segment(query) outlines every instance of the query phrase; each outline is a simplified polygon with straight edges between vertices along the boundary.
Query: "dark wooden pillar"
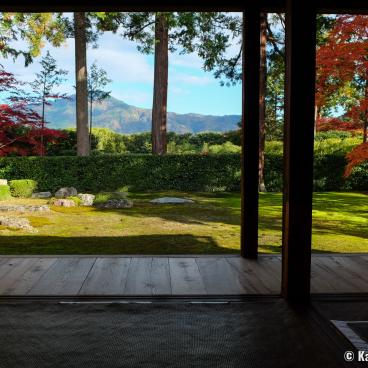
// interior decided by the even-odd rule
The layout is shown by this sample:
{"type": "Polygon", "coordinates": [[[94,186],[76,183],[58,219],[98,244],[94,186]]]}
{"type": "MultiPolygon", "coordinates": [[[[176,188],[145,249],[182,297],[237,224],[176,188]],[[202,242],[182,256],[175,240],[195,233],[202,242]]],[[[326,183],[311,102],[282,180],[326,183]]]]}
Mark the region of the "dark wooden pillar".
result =
{"type": "Polygon", "coordinates": [[[260,10],[253,6],[249,6],[247,12],[243,13],[243,75],[242,142],[242,203],[241,226],[241,256],[248,258],[257,258],[258,252],[258,196],[259,175],[258,171],[259,155],[259,92],[260,44],[260,10]]]}
{"type": "Polygon", "coordinates": [[[283,233],[282,288],[282,294],[288,300],[305,302],[309,300],[310,294],[311,244],[312,208],[313,176],[314,113],[316,15],[313,7],[306,2],[295,0],[287,0],[286,19],[286,64],[285,119],[284,175],[283,233]]]}

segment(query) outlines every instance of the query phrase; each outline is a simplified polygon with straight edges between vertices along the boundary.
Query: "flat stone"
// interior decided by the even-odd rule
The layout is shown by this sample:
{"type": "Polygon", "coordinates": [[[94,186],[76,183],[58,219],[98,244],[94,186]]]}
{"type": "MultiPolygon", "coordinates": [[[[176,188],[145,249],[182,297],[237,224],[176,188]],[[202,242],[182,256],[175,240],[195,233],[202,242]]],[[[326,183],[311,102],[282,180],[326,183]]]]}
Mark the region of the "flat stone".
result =
{"type": "Polygon", "coordinates": [[[67,199],[56,199],[53,201],[53,205],[55,206],[66,207],[75,207],[76,205],[76,204],[73,200],[67,199]]]}
{"type": "Polygon", "coordinates": [[[76,188],[72,187],[62,187],[64,188],[60,188],[55,194],[55,197],[58,198],[65,198],[73,196],[77,196],[77,192],[76,188]]]}
{"type": "Polygon", "coordinates": [[[32,198],[43,199],[50,198],[52,196],[51,192],[45,191],[47,192],[36,192],[32,194],[32,198]]]}
{"type": "Polygon", "coordinates": [[[82,199],[81,200],[81,205],[84,206],[92,206],[94,202],[95,198],[95,195],[91,194],[84,193],[80,193],[79,195],[78,193],[78,198],[82,199]]]}
{"type": "Polygon", "coordinates": [[[8,185],[8,183],[7,179],[0,179],[0,185],[8,185]]]}
{"type": "Polygon", "coordinates": [[[0,205],[0,212],[46,212],[50,211],[50,209],[48,205],[0,205]]]}
{"type": "Polygon", "coordinates": [[[159,198],[153,199],[149,202],[151,203],[158,204],[181,204],[190,203],[194,203],[194,201],[190,199],[185,198],[171,197],[163,197],[159,198]]]}
{"type": "Polygon", "coordinates": [[[12,228],[24,230],[34,233],[38,231],[32,227],[28,219],[27,218],[7,217],[0,217],[0,225],[12,228]]]}
{"type": "Polygon", "coordinates": [[[133,201],[132,201],[128,199],[120,198],[122,199],[110,199],[103,203],[100,203],[95,206],[102,209],[115,209],[128,208],[132,208],[133,206],[133,201]]]}

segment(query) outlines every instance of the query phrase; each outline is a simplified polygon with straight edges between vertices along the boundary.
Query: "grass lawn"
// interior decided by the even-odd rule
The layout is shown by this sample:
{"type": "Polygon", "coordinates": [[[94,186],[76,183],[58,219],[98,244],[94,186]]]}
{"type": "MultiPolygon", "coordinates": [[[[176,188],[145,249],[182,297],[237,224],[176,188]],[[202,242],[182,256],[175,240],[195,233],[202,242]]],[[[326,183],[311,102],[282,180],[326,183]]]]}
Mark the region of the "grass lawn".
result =
{"type": "MultiPolygon", "coordinates": [[[[134,207],[130,209],[102,210],[86,207],[65,208],[51,206],[51,213],[1,213],[0,216],[12,216],[27,217],[33,226],[39,231],[35,234],[24,231],[0,227],[0,254],[206,254],[235,253],[239,252],[240,230],[240,195],[232,193],[188,193],[167,192],[163,193],[129,193],[134,202],[134,207]],[[154,205],[148,201],[159,196],[184,196],[194,200],[195,204],[175,205],[154,205]]],[[[313,248],[314,252],[368,252],[368,195],[357,193],[316,193],[314,197],[313,248]]],[[[260,251],[268,253],[280,253],[281,237],[281,193],[261,193],[260,198],[260,251]]],[[[13,199],[0,204],[46,204],[47,200],[29,199],[13,199]]]]}

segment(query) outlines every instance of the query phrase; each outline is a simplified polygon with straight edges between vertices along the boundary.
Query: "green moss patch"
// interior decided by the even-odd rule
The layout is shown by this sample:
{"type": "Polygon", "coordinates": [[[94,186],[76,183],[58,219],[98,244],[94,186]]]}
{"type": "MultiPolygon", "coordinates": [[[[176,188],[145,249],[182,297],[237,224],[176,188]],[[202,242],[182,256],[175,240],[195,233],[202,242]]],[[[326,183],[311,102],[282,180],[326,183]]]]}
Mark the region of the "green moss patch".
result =
{"type": "MultiPolygon", "coordinates": [[[[51,206],[51,212],[39,214],[27,214],[32,226],[37,227],[38,233],[32,234],[21,231],[14,232],[2,231],[0,238],[0,254],[213,254],[238,253],[240,246],[240,195],[236,193],[212,193],[168,191],[164,192],[130,193],[128,197],[134,201],[134,207],[127,209],[109,209],[103,210],[91,207],[61,207],[51,206]],[[165,196],[192,198],[196,203],[181,205],[152,205],[150,199],[165,196]]],[[[315,193],[313,211],[313,252],[368,252],[368,195],[359,193],[331,193],[315,193]]],[[[261,193],[259,203],[259,236],[260,252],[277,253],[281,251],[282,208],[282,195],[278,193],[261,193]]],[[[24,203],[44,203],[39,200],[25,199],[24,203]]],[[[20,199],[13,198],[5,203],[21,203],[20,199]]],[[[25,214],[8,214],[25,218],[25,214]]],[[[104,201],[110,193],[102,193],[104,201]]]]}
{"type": "Polygon", "coordinates": [[[46,217],[29,216],[27,217],[30,222],[31,226],[38,228],[44,226],[53,224],[53,223],[50,218],[46,217]]]}

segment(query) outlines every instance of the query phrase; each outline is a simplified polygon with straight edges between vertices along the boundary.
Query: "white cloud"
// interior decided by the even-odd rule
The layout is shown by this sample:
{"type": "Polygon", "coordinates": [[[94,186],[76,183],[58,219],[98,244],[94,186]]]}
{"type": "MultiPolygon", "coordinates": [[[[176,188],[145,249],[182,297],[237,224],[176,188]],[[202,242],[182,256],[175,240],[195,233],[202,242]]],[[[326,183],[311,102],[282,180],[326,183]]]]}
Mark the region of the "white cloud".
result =
{"type": "Polygon", "coordinates": [[[189,91],[180,87],[174,86],[173,86],[169,84],[168,91],[169,89],[169,94],[172,93],[176,95],[188,95],[189,93],[189,91]]]}
{"type": "Polygon", "coordinates": [[[134,105],[139,107],[144,106],[150,106],[151,103],[152,105],[152,94],[151,94],[144,92],[133,90],[123,90],[125,91],[114,92],[113,91],[112,96],[127,103],[131,105],[134,105]]]}
{"type": "Polygon", "coordinates": [[[181,83],[199,86],[204,86],[209,84],[213,82],[213,78],[211,78],[207,76],[197,76],[188,74],[178,73],[174,73],[171,78],[171,82],[177,83],[181,83]]]}
{"type": "Polygon", "coordinates": [[[116,82],[122,81],[127,82],[145,82],[152,83],[153,79],[153,67],[148,62],[146,57],[136,52],[122,52],[115,50],[103,48],[94,49],[89,52],[89,64],[96,60],[99,66],[106,70],[110,78],[116,82]]]}
{"type": "Polygon", "coordinates": [[[190,54],[180,54],[176,52],[170,55],[169,60],[170,65],[177,66],[182,66],[188,68],[198,69],[202,68],[203,64],[202,58],[201,60],[198,55],[194,53],[190,54]]]}

